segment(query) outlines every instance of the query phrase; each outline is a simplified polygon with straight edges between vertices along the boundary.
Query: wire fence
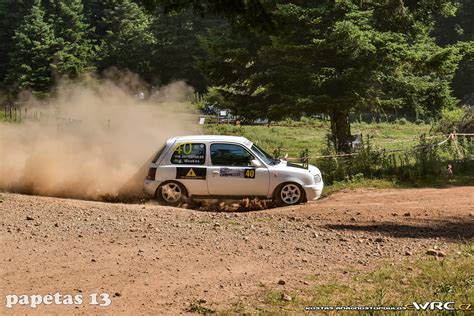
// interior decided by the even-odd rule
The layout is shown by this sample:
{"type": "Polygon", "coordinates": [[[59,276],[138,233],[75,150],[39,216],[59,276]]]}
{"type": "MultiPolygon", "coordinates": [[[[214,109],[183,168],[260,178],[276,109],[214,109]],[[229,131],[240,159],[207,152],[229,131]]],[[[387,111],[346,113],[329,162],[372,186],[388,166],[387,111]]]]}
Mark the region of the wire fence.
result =
{"type": "MultiPolygon", "coordinates": [[[[52,113],[49,111],[44,111],[33,108],[28,107],[8,106],[4,106],[0,114],[0,121],[11,123],[24,123],[28,121],[31,122],[45,122],[50,124],[55,125],[59,128],[63,128],[67,126],[76,126],[83,122],[77,119],[52,113]]],[[[107,120],[106,124],[110,127],[110,120],[107,120]]]]}
{"type": "MultiPolygon", "coordinates": [[[[12,123],[19,123],[27,121],[48,121],[56,125],[60,128],[67,126],[80,124],[82,120],[62,116],[32,108],[17,106],[4,106],[3,108],[1,120],[12,123]]],[[[439,138],[443,138],[439,142],[421,146],[413,146],[408,148],[398,149],[379,148],[385,153],[397,153],[420,150],[427,147],[435,147],[440,146],[450,141],[457,149],[460,156],[468,156],[471,160],[473,155],[472,149],[473,145],[467,147],[471,149],[466,153],[465,146],[459,146],[459,137],[466,139],[472,144],[474,133],[458,133],[454,132],[449,134],[443,134],[427,136],[424,137],[425,140],[433,140],[439,138]]],[[[299,150],[301,154],[297,157],[289,157],[287,153],[282,159],[293,161],[308,165],[309,161],[313,160],[329,158],[350,157],[359,155],[362,153],[356,149],[350,153],[338,153],[326,155],[310,155],[311,149],[305,146],[294,146],[290,148],[277,147],[274,151],[274,155],[280,157],[283,152],[299,150]]],[[[399,139],[383,141],[377,141],[378,145],[384,144],[403,143],[412,143],[420,138],[407,138],[405,139],[399,139]]],[[[217,122],[231,124],[236,123],[231,120],[219,119],[219,114],[215,115],[197,115],[203,124],[202,118],[208,119],[217,118],[217,122]]],[[[111,127],[111,120],[104,122],[107,127],[111,127]]]]}
{"type": "MultiPolygon", "coordinates": [[[[409,152],[414,152],[430,148],[439,147],[449,142],[451,143],[457,153],[458,157],[467,158],[465,159],[474,160],[473,143],[473,139],[474,133],[458,133],[454,132],[449,134],[443,134],[424,137],[425,140],[434,139],[444,137],[441,141],[434,143],[422,145],[417,145],[409,148],[399,149],[391,149],[379,148],[379,150],[385,154],[409,152]],[[462,143],[466,141],[469,142],[469,146],[461,143],[460,138],[462,138],[462,143]]],[[[362,151],[356,151],[349,153],[338,153],[326,155],[317,155],[313,156],[309,155],[310,149],[305,147],[301,152],[299,157],[290,157],[286,155],[282,158],[288,161],[300,162],[303,166],[307,167],[311,159],[314,160],[330,158],[351,157],[360,155],[365,153],[362,151]]],[[[281,150],[280,147],[277,152],[281,150]]]]}

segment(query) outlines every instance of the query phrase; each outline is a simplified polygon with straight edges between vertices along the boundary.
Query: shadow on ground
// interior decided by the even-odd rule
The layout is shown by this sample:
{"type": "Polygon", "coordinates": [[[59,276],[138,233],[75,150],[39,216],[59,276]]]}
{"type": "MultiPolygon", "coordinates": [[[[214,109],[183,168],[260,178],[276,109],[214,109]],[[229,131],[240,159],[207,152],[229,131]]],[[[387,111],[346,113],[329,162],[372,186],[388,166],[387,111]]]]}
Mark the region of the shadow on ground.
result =
{"type": "Polygon", "coordinates": [[[341,224],[329,224],[325,225],[326,228],[338,230],[362,231],[379,233],[396,238],[440,238],[452,241],[470,240],[474,240],[474,219],[470,218],[465,218],[467,219],[456,221],[424,221],[424,223],[417,224],[395,223],[392,222],[369,225],[341,224]]]}

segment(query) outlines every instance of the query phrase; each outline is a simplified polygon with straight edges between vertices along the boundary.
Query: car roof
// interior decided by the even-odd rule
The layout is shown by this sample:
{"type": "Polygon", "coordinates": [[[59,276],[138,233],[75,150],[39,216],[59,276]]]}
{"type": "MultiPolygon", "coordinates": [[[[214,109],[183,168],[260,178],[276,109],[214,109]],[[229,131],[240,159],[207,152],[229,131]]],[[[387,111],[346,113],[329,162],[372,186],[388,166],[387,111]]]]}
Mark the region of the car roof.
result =
{"type": "Polygon", "coordinates": [[[217,135],[190,135],[186,136],[179,136],[171,138],[167,141],[175,142],[176,141],[182,142],[187,141],[202,141],[207,142],[216,141],[235,142],[244,144],[249,147],[252,145],[252,142],[246,138],[242,136],[237,136],[217,135]]]}

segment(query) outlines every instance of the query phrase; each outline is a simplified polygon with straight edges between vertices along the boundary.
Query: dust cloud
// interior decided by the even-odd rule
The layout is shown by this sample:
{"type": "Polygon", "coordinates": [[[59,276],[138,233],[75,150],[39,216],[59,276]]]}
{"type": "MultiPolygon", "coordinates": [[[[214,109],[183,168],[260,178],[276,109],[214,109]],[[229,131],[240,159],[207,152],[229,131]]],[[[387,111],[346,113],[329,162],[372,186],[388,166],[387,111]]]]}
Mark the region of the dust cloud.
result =
{"type": "Polygon", "coordinates": [[[23,103],[22,112],[23,119],[21,123],[1,123],[0,128],[0,190],[39,195],[97,200],[112,199],[120,199],[141,195],[148,162],[164,143],[167,138],[178,135],[194,134],[198,131],[196,121],[190,114],[190,108],[186,101],[192,93],[192,88],[181,82],[154,89],[145,89],[139,80],[130,74],[119,80],[105,80],[99,83],[65,83],[56,88],[55,97],[46,103],[30,97],[23,103]],[[25,107],[29,116],[25,118],[25,107]]]}

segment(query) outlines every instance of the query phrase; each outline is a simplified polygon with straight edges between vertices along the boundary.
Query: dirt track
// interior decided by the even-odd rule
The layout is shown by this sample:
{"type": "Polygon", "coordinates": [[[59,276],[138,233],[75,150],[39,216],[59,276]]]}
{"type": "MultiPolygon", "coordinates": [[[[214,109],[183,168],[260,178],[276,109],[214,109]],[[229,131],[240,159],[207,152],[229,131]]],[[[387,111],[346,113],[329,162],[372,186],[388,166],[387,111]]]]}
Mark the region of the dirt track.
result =
{"type": "Polygon", "coordinates": [[[474,238],[474,186],[442,189],[379,190],[371,189],[341,192],[318,202],[304,205],[244,213],[206,212],[164,207],[152,204],[140,205],[112,204],[0,193],[2,287],[0,291],[4,303],[2,313],[32,313],[31,307],[15,306],[11,309],[5,309],[5,294],[82,294],[85,298],[91,293],[109,293],[113,303],[106,308],[87,305],[43,305],[34,310],[38,313],[92,313],[129,314],[184,313],[191,303],[201,300],[207,306],[216,310],[226,310],[236,302],[251,310],[261,303],[259,296],[262,288],[303,288],[317,281],[308,281],[308,275],[318,275],[318,280],[343,279],[350,268],[370,269],[384,260],[399,260],[405,257],[407,250],[413,256],[424,255],[427,249],[437,246],[440,251],[448,251],[451,244],[474,238]],[[286,285],[277,285],[278,280],[284,280],[286,285]]]}

